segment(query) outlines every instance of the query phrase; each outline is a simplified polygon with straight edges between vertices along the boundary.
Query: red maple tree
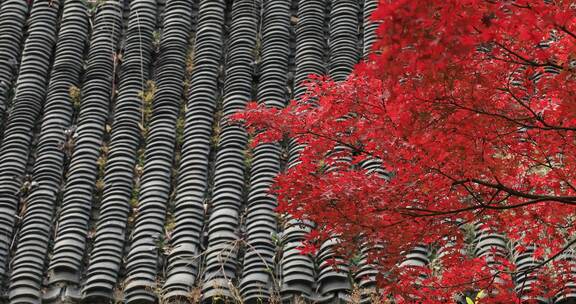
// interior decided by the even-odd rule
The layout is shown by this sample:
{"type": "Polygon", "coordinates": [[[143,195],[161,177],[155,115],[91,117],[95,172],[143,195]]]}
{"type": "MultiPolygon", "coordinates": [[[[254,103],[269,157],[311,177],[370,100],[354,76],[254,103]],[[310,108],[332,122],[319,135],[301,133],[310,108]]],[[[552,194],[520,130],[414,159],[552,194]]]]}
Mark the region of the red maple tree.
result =
{"type": "Polygon", "coordinates": [[[401,303],[444,303],[464,299],[485,303],[510,303],[545,298],[558,300],[576,292],[574,257],[571,253],[576,225],[576,2],[560,0],[538,1],[518,0],[396,0],[381,2],[373,18],[381,23],[373,55],[358,66],[346,82],[337,82],[318,76],[311,78],[307,96],[282,110],[269,109],[252,104],[239,118],[246,120],[250,130],[258,131],[255,143],[293,137],[307,146],[300,156],[301,163],[280,175],[276,183],[280,211],[315,222],[317,228],[309,237],[309,250],[331,236],[339,236],[341,255],[351,256],[363,246],[370,248],[370,260],[379,272],[378,283],[385,298],[401,303]],[[423,266],[403,263],[411,249],[423,245],[429,250],[429,263],[423,266]],[[367,171],[363,162],[380,159],[387,176],[367,171]],[[482,251],[478,243],[494,235],[507,241],[506,247],[487,244],[482,251]],[[520,257],[529,257],[529,266],[519,266],[520,257]]]}

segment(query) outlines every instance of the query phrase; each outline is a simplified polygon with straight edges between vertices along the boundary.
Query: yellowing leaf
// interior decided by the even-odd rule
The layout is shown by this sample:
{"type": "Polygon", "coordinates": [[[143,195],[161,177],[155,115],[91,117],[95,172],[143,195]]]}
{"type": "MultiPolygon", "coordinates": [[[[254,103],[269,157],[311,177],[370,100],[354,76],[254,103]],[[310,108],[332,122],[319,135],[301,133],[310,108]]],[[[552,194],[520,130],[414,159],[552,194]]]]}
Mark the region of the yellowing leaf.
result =
{"type": "Polygon", "coordinates": [[[480,290],[476,296],[476,300],[482,299],[482,298],[486,297],[486,294],[484,290],[480,290]]]}
{"type": "Polygon", "coordinates": [[[475,303],[471,298],[467,297],[466,298],[466,303],[469,304],[475,304],[475,303]]]}

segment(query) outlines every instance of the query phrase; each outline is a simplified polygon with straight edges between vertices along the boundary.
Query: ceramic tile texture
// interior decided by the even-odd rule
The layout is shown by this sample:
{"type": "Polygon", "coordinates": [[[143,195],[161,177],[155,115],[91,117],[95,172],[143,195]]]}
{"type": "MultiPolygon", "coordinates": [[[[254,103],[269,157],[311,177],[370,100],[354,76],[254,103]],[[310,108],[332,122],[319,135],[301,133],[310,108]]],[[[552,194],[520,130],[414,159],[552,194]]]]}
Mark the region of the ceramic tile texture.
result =
{"type": "MultiPolygon", "coordinates": [[[[311,73],[331,75],[335,80],[344,80],[358,61],[369,53],[377,25],[368,18],[377,5],[374,0],[0,0],[0,252],[0,303],[306,303],[347,303],[353,284],[367,290],[374,287],[374,273],[364,258],[356,274],[344,266],[337,271],[328,264],[335,242],[326,242],[317,257],[303,256],[296,251],[309,225],[275,214],[276,199],[268,193],[274,177],[283,170],[297,164],[302,145],[295,138],[286,144],[263,144],[250,149],[250,136],[241,127],[229,123],[229,117],[253,100],[278,109],[305,92],[301,83],[311,73]]],[[[363,164],[372,170],[381,170],[377,159],[363,164]]],[[[364,292],[361,299],[368,301],[370,296],[364,292]]]]}

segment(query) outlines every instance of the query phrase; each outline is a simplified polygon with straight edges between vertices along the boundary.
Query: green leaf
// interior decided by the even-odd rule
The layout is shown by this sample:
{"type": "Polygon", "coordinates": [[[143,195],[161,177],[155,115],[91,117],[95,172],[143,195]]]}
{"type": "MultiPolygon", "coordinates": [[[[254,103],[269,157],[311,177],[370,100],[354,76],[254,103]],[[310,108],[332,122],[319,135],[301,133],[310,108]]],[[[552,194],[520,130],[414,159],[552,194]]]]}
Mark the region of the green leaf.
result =
{"type": "Polygon", "coordinates": [[[466,303],[469,304],[475,304],[475,303],[471,298],[467,297],[466,298],[466,303]]]}

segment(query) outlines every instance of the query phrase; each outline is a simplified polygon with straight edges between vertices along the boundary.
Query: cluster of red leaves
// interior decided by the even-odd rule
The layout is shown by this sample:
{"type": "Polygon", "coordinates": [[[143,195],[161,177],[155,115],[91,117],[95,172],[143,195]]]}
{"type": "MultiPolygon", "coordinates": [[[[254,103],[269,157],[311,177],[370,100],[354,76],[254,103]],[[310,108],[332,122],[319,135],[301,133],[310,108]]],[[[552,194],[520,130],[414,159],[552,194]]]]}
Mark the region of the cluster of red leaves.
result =
{"type": "Polygon", "coordinates": [[[572,279],[569,262],[561,258],[574,236],[576,215],[576,6],[572,1],[484,0],[383,0],[372,17],[380,24],[374,53],[367,61],[358,65],[347,81],[338,83],[318,76],[311,79],[307,96],[283,109],[268,109],[253,104],[239,118],[246,120],[251,131],[259,131],[255,143],[295,138],[306,145],[299,164],[279,176],[276,183],[280,211],[316,223],[317,229],[311,239],[325,239],[336,234],[341,240],[341,254],[356,252],[362,243],[372,248],[371,260],[380,272],[379,285],[387,295],[401,302],[445,303],[468,291],[483,291],[482,303],[506,303],[539,296],[552,298],[568,291],[565,286],[572,279]],[[463,223],[479,225],[516,243],[515,256],[526,251],[527,246],[535,246],[534,259],[539,262],[528,273],[538,279],[519,294],[515,288],[516,266],[511,252],[478,256],[467,254],[470,243],[462,229],[463,223]],[[400,267],[408,251],[422,243],[439,251],[433,262],[439,267],[400,267]],[[363,170],[362,162],[375,158],[381,160],[391,178],[381,178],[363,170]]]}

